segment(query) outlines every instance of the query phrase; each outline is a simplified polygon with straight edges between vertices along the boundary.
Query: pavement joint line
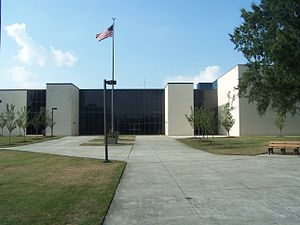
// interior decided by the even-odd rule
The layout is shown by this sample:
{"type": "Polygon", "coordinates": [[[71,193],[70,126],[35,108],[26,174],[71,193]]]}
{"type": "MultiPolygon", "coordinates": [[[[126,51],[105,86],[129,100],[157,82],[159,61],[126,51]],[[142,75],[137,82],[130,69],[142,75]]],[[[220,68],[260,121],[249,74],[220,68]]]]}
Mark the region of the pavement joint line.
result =
{"type": "MultiPolygon", "coordinates": [[[[148,161],[143,162],[137,161],[133,161],[129,163],[136,164],[159,164],[162,162],[152,161],[154,162],[148,161]]],[[[133,160],[132,158],[131,160],[133,160]]]]}
{"type": "Polygon", "coordinates": [[[259,190],[270,189],[274,189],[291,188],[300,188],[300,186],[280,186],[278,187],[257,187],[251,188],[253,187],[249,188],[225,188],[209,189],[203,189],[199,188],[199,190],[204,191],[214,192],[215,191],[226,191],[243,190],[259,190]]]}
{"type": "MultiPolygon", "coordinates": [[[[151,148],[154,153],[156,156],[160,161],[163,166],[170,176],[171,178],[175,183],[182,193],[184,197],[189,203],[192,209],[196,216],[200,216],[198,212],[194,206],[193,206],[192,202],[192,198],[186,195],[186,194],[182,188],[178,183],[175,178],[172,174],[168,169],[165,164],[161,159],[157,153],[157,152],[153,150],[155,148],[151,148]]],[[[151,146],[153,145],[150,142],[151,146]]]]}
{"type": "Polygon", "coordinates": [[[134,144],[132,144],[131,148],[127,157],[127,160],[126,161],[128,162],[134,147],[134,144]]]}

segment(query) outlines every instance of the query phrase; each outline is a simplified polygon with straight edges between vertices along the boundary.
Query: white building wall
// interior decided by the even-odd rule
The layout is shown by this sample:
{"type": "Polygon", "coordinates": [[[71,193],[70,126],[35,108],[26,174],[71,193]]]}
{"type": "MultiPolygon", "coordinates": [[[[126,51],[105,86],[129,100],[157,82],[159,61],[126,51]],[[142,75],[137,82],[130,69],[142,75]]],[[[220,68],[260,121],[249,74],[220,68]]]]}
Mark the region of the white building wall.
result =
{"type": "MultiPolygon", "coordinates": [[[[15,106],[15,114],[17,119],[17,113],[22,107],[27,106],[27,90],[20,90],[22,89],[16,90],[13,89],[9,90],[0,90],[0,100],[2,101],[0,104],[0,112],[2,112],[6,111],[6,104],[14,104],[15,106]]],[[[17,127],[12,133],[12,135],[19,135],[19,128],[17,127]]],[[[8,128],[4,128],[4,134],[6,137],[9,133],[7,129],[8,128]]],[[[21,135],[23,135],[23,131],[21,129],[21,135]]],[[[0,134],[3,134],[1,133],[2,131],[0,127],[0,129],[0,134]]]]}
{"type": "MultiPolygon", "coordinates": [[[[218,112],[219,118],[221,118],[224,105],[228,102],[227,94],[228,94],[229,90],[232,98],[233,93],[236,97],[233,103],[233,105],[235,108],[232,112],[235,123],[230,131],[230,135],[233,136],[240,136],[240,105],[238,95],[237,96],[238,92],[233,88],[237,87],[239,74],[238,66],[236,66],[221,77],[217,80],[218,92],[218,112]]],[[[221,134],[226,135],[227,133],[223,126],[219,122],[219,134],[221,134]]]]}
{"type": "Polygon", "coordinates": [[[187,135],[188,136],[193,135],[194,131],[188,122],[185,115],[190,115],[191,111],[191,107],[193,107],[194,103],[194,92],[192,83],[168,83],[165,89],[165,134],[168,136],[183,136],[187,135]]]}
{"type": "MultiPolygon", "coordinates": [[[[57,108],[53,114],[54,119],[53,119],[56,123],[53,130],[53,134],[61,136],[62,135],[79,135],[79,89],[75,85],[71,84],[47,84],[46,102],[46,106],[47,110],[51,113],[52,108],[57,108]]],[[[47,135],[51,135],[51,130],[49,127],[47,130],[47,135]]]]}

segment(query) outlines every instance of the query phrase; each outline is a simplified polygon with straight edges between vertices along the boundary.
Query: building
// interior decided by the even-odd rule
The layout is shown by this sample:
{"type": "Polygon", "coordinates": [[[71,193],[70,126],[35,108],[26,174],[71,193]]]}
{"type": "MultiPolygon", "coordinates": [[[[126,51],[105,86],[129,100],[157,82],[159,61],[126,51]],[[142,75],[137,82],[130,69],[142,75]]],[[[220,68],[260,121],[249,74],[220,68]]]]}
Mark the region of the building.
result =
{"type": "MultiPolygon", "coordinates": [[[[255,104],[249,104],[247,99],[237,97],[234,103],[235,108],[233,112],[233,115],[235,119],[235,123],[231,130],[230,134],[234,136],[257,135],[278,135],[279,133],[278,129],[275,125],[275,113],[269,109],[264,116],[260,117],[257,113],[255,104]]],[[[228,101],[227,96],[228,91],[231,91],[231,93],[237,95],[237,92],[234,88],[238,85],[239,79],[246,70],[248,68],[244,65],[237,65],[229,71],[219,78],[217,79],[218,111],[220,113],[224,104],[228,101]]],[[[294,116],[288,115],[287,116],[285,124],[285,129],[284,127],[282,135],[300,135],[300,114],[294,116]]],[[[219,134],[226,134],[226,132],[222,126],[219,126],[219,134]]]]}
{"type": "MultiPolygon", "coordinates": [[[[202,107],[207,110],[214,110],[220,114],[224,105],[227,101],[227,95],[228,91],[236,94],[234,89],[237,85],[239,79],[246,67],[242,65],[238,65],[228,72],[212,83],[198,83],[196,90],[193,83],[168,83],[164,89],[114,89],[114,128],[122,134],[162,135],[175,136],[180,136],[184,135],[189,136],[195,134],[185,116],[191,113],[191,107],[202,107]]],[[[10,89],[0,90],[0,112],[5,110],[6,103],[16,105],[16,111],[20,110],[22,106],[27,106],[30,111],[29,119],[32,119],[36,113],[38,113],[41,107],[45,107],[49,113],[53,111],[53,118],[56,123],[54,130],[54,135],[96,135],[104,133],[103,114],[103,90],[99,89],[80,89],[71,83],[48,83],[45,89],[34,90],[16,89],[10,89]]],[[[255,105],[248,103],[246,99],[238,98],[234,101],[235,109],[233,113],[236,122],[232,129],[231,134],[235,136],[260,134],[258,135],[277,135],[278,131],[274,124],[274,114],[270,111],[262,118],[257,115],[255,105]]],[[[286,128],[282,131],[286,135],[299,135],[300,116],[287,117],[286,128]]],[[[111,105],[110,99],[111,91],[107,90],[106,100],[107,104],[107,115],[108,127],[110,127],[111,105]]],[[[27,134],[42,133],[41,129],[35,129],[30,126],[27,130],[27,134]]],[[[216,133],[222,134],[226,133],[221,125],[216,133]]],[[[19,133],[18,129],[15,129],[14,136],[19,133]]],[[[46,132],[50,134],[50,128],[46,132]]],[[[7,134],[7,130],[4,130],[4,134],[7,134]]]]}

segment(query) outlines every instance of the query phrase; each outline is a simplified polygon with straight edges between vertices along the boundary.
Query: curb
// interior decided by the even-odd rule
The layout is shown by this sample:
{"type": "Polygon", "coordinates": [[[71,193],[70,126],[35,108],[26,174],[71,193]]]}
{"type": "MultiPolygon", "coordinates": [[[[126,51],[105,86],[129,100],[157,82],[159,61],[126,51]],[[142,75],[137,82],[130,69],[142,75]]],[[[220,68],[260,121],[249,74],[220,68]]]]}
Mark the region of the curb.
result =
{"type": "Polygon", "coordinates": [[[121,175],[116,187],[113,193],[112,198],[107,209],[104,217],[100,223],[100,225],[103,225],[105,221],[107,214],[111,206],[112,202],[114,198],[119,185],[121,180],[123,176],[123,174],[126,168],[127,164],[126,160],[125,162],[124,160],[125,164],[125,165],[121,173],[121,175]]]}

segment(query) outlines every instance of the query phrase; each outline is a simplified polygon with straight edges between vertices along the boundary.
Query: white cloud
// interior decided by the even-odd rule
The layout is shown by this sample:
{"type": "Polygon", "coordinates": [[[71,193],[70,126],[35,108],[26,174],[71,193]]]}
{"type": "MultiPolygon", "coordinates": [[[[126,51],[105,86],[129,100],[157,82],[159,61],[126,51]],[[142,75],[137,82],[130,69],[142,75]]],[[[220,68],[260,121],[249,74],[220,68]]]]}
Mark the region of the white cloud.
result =
{"type": "Polygon", "coordinates": [[[31,72],[26,70],[24,67],[19,67],[15,66],[7,70],[7,75],[15,82],[20,83],[28,81],[32,76],[32,74],[31,72]]]}
{"type": "Polygon", "coordinates": [[[23,24],[15,23],[11,25],[5,27],[7,33],[10,37],[14,38],[17,44],[20,48],[16,56],[16,59],[25,64],[32,65],[36,65],[43,66],[47,65],[64,66],[64,65],[71,66],[75,64],[77,60],[76,56],[72,54],[72,53],[68,51],[64,52],[62,50],[53,48],[53,47],[48,48],[41,45],[30,37],[26,31],[26,24],[22,23],[23,24]]]}
{"type": "Polygon", "coordinates": [[[181,75],[169,77],[163,80],[165,84],[169,82],[193,82],[194,84],[195,85],[199,83],[200,82],[212,82],[216,80],[220,75],[220,67],[217,65],[213,65],[215,66],[208,66],[198,74],[193,76],[189,76],[181,75]]]}
{"type": "Polygon", "coordinates": [[[67,51],[68,52],[62,52],[61,50],[50,47],[53,59],[56,64],[56,65],[61,66],[65,66],[63,65],[70,66],[71,66],[75,64],[77,60],[77,59],[72,53],[67,51]]]}
{"type": "Polygon", "coordinates": [[[46,58],[47,52],[45,48],[34,42],[31,37],[27,34],[26,29],[26,24],[23,23],[21,24],[16,23],[5,27],[7,28],[6,29],[8,36],[15,38],[16,42],[20,47],[20,49],[16,56],[17,59],[21,62],[27,64],[37,64],[41,66],[45,65],[46,58]]]}
{"type": "Polygon", "coordinates": [[[43,85],[42,83],[33,81],[35,77],[35,75],[31,72],[27,70],[23,67],[13,66],[15,67],[10,68],[5,71],[5,76],[13,82],[13,83],[10,84],[12,88],[26,88],[24,89],[33,88],[39,88],[44,87],[44,83],[43,85]]]}

